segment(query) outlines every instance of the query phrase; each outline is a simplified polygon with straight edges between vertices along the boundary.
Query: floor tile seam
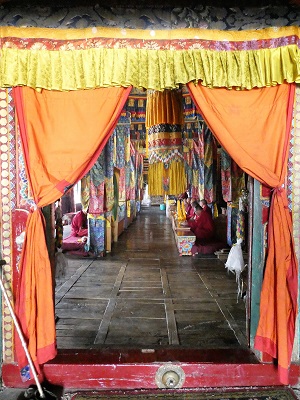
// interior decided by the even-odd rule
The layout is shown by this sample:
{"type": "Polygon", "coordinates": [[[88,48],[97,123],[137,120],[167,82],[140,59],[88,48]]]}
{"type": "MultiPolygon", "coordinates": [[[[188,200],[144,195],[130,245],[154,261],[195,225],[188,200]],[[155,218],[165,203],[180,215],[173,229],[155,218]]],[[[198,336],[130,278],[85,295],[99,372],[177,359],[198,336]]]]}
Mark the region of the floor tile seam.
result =
{"type": "Polygon", "coordinates": [[[122,284],[124,288],[134,288],[139,287],[147,289],[148,288],[156,288],[161,287],[161,282],[147,282],[147,285],[150,285],[148,286],[141,286],[142,280],[141,282],[137,281],[135,281],[131,283],[129,284],[131,285],[130,287],[128,282],[124,282],[124,280],[122,284]],[[127,285],[129,285],[128,286],[124,286],[127,285]]]}
{"type": "Polygon", "coordinates": [[[247,338],[243,332],[239,327],[239,326],[228,309],[227,308],[225,304],[225,307],[223,307],[218,303],[220,310],[223,314],[230,328],[233,332],[238,342],[241,346],[246,345],[248,345],[247,340],[247,338]]]}
{"type": "Polygon", "coordinates": [[[122,320],[135,320],[152,321],[165,321],[165,318],[161,317],[162,318],[158,317],[122,317],[122,320]]]}
{"type": "Polygon", "coordinates": [[[103,317],[100,323],[98,330],[98,332],[94,340],[94,344],[103,343],[104,343],[109,331],[109,327],[117,301],[117,298],[118,292],[122,283],[122,280],[125,274],[127,263],[126,265],[121,267],[118,275],[115,282],[114,288],[111,293],[106,309],[104,312],[103,317]]]}
{"type": "Polygon", "coordinates": [[[162,285],[164,296],[165,311],[167,327],[169,342],[171,344],[179,344],[179,336],[178,334],[176,321],[175,314],[173,306],[173,301],[169,283],[167,271],[162,267],[161,268],[161,277],[162,285]]]}
{"type": "Polygon", "coordinates": [[[246,337],[239,327],[226,305],[222,306],[218,299],[215,295],[216,291],[217,290],[211,289],[211,285],[203,280],[203,277],[200,276],[200,277],[207,288],[207,289],[212,297],[215,301],[220,311],[223,315],[228,324],[228,325],[233,332],[238,342],[241,346],[246,345],[247,345],[247,339],[246,337]]]}
{"type": "Polygon", "coordinates": [[[55,291],[55,307],[61,300],[77,282],[82,274],[87,270],[92,263],[93,262],[92,260],[89,264],[85,265],[81,265],[71,277],[62,285],[61,285],[57,291],[55,291]],[[59,292],[63,291],[62,292],[62,293],[59,292]]]}
{"type": "MultiPolygon", "coordinates": [[[[134,296],[134,297],[127,296],[117,297],[118,302],[119,301],[137,301],[139,302],[149,300],[150,304],[152,300],[155,304],[163,304],[164,300],[174,300],[179,302],[183,301],[188,302],[192,301],[194,297],[191,298],[187,297],[166,297],[162,295],[162,296],[156,298],[156,299],[141,297],[134,296]]],[[[69,300],[71,299],[76,300],[85,300],[89,299],[97,301],[101,300],[105,301],[109,301],[111,298],[111,296],[104,297],[100,297],[94,296],[92,298],[74,297],[68,297],[66,294],[65,298],[69,300]]],[[[217,302],[216,298],[213,302],[217,302]]],[[[206,304],[209,302],[205,302],[206,304]]],[[[173,305],[176,306],[176,304],[173,305]]]]}

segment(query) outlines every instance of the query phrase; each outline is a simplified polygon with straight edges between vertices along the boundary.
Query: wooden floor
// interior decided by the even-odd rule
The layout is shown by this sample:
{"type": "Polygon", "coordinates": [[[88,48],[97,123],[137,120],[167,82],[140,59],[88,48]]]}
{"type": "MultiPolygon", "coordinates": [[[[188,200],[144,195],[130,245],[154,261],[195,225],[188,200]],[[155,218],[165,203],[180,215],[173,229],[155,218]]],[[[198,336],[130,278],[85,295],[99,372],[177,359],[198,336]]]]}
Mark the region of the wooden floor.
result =
{"type": "Polygon", "coordinates": [[[240,299],[237,303],[237,285],[233,274],[228,274],[222,262],[212,255],[201,258],[187,256],[179,257],[170,222],[158,207],[144,208],[136,219],[113,246],[113,251],[104,258],[95,260],[68,258],[68,267],[65,279],[57,281],[56,291],[57,341],[59,349],[86,349],[131,347],[144,349],[174,347],[184,348],[217,349],[247,348],[245,302],[240,299]]]}

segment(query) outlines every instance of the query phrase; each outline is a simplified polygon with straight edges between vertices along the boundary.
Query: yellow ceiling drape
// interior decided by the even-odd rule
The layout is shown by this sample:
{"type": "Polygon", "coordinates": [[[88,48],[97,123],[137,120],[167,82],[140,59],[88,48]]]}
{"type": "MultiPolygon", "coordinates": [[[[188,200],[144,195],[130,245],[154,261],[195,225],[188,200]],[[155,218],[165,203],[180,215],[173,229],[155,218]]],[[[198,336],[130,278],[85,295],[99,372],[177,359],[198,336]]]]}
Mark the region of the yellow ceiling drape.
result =
{"type": "Polygon", "coordinates": [[[146,112],[146,120],[145,124],[147,128],[154,125],[161,124],[175,124],[184,125],[184,119],[182,105],[182,93],[179,91],[174,91],[166,90],[162,92],[156,91],[148,91],[147,95],[146,112]]]}
{"type": "Polygon", "coordinates": [[[187,184],[186,179],[183,155],[182,126],[184,122],[181,91],[175,90],[165,90],[164,92],[154,91],[148,91],[147,96],[146,118],[148,154],[149,162],[148,178],[149,194],[154,195],[161,195],[168,194],[177,195],[183,193],[186,189],[187,184]]]}

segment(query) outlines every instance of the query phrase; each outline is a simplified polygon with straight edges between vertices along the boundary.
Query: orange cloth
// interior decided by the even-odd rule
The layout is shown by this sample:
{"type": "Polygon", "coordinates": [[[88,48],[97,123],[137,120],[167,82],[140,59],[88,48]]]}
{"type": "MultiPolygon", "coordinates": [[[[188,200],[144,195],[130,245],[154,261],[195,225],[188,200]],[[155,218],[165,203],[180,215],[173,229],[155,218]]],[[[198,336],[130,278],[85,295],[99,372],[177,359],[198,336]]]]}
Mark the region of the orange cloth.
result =
{"type": "MultiPolygon", "coordinates": [[[[21,329],[28,344],[28,349],[38,373],[40,373],[39,365],[55,357],[56,353],[54,312],[51,269],[49,263],[48,252],[45,240],[40,240],[45,237],[44,228],[44,218],[40,210],[35,210],[29,217],[27,221],[25,240],[23,248],[27,250],[22,252],[20,275],[16,296],[15,311],[19,321],[21,329]]],[[[25,353],[23,349],[18,335],[15,335],[15,342],[16,352],[20,369],[24,368],[28,363],[25,353]]]]}
{"type": "Polygon", "coordinates": [[[297,263],[293,244],[291,216],[287,206],[287,198],[285,190],[281,187],[285,179],[287,163],[287,150],[291,123],[295,85],[283,84],[274,87],[241,91],[222,89],[211,89],[189,82],[188,87],[202,115],[221,144],[239,166],[246,172],[264,184],[275,189],[272,198],[272,203],[269,227],[269,249],[261,295],[260,310],[260,318],[255,341],[255,348],[268,353],[274,358],[278,359],[280,381],[288,384],[288,370],[290,362],[295,332],[295,321],[297,313],[297,263]]]}
{"type": "Polygon", "coordinates": [[[131,89],[121,87],[103,88],[91,90],[82,90],[70,92],[60,92],[44,90],[40,93],[28,87],[16,87],[13,92],[18,114],[24,153],[29,179],[36,203],[41,207],[51,203],[60,198],[66,189],[78,181],[94,164],[106,143],[117,121],[131,89]]]}
{"type": "MultiPolygon", "coordinates": [[[[59,198],[90,169],[98,157],[110,136],[130,92],[131,88],[106,88],[68,92],[43,91],[39,93],[28,87],[19,87],[13,89],[14,98],[19,122],[27,175],[34,198],[39,208],[52,203],[59,198]]],[[[40,209],[36,211],[29,216],[26,228],[26,240],[23,246],[20,267],[19,286],[16,297],[16,312],[28,345],[30,354],[35,362],[38,372],[40,372],[39,364],[43,364],[55,356],[56,350],[55,320],[53,302],[51,268],[46,243],[43,221],[40,209]]],[[[24,367],[25,359],[16,337],[16,351],[20,368],[24,367]]]]}

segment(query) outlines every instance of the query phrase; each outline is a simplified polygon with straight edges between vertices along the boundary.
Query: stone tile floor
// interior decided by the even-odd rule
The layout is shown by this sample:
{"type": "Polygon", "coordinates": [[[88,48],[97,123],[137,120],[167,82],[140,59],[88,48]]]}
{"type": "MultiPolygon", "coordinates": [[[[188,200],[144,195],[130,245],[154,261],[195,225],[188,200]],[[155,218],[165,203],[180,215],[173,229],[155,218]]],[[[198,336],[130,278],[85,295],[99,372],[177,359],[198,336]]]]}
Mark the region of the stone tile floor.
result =
{"type": "Polygon", "coordinates": [[[247,347],[246,330],[246,308],[243,299],[237,300],[237,287],[234,274],[228,275],[222,262],[213,255],[200,258],[188,256],[179,257],[170,222],[158,207],[152,207],[141,212],[133,223],[119,238],[118,242],[113,244],[113,251],[103,259],[91,260],[87,259],[79,260],[68,258],[69,266],[65,280],[57,282],[56,299],[56,314],[59,318],[57,325],[57,339],[59,348],[101,348],[101,346],[150,346],[154,347],[167,346],[178,346],[192,348],[225,348],[247,347]]]}

